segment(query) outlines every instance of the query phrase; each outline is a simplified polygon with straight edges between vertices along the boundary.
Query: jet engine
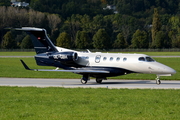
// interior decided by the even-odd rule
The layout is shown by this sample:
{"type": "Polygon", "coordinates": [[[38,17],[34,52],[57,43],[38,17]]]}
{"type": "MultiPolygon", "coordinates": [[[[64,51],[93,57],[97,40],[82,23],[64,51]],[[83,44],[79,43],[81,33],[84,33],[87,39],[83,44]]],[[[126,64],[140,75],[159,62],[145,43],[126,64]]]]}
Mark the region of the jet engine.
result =
{"type": "Polygon", "coordinates": [[[52,54],[48,57],[51,59],[54,59],[56,61],[62,62],[61,63],[66,65],[69,66],[77,65],[76,61],[78,60],[78,54],[75,52],[60,52],[52,54]]]}

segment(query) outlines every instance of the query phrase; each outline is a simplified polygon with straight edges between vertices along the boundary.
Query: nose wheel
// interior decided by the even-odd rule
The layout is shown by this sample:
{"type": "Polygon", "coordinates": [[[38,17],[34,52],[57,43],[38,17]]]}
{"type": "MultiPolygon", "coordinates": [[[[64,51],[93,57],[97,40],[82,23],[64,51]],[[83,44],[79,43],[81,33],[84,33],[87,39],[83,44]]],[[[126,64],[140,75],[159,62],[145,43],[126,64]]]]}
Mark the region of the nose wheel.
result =
{"type": "Polygon", "coordinates": [[[156,79],[156,84],[159,85],[161,84],[161,80],[160,79],[156,79]]]}
{"type": "Polygon", "coordinates": [[[156,82],[157,85],[160,85],[161,83],[160,77],[157,75],[156,82]]]}

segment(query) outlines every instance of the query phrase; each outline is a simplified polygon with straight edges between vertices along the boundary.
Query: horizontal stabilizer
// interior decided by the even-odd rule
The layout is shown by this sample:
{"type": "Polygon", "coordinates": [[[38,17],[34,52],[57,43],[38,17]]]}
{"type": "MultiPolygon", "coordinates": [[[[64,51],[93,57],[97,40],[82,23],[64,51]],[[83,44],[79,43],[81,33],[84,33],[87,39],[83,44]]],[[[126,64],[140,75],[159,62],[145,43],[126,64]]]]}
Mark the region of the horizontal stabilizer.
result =
{"type": "Polygon", "coordinates": [[[4,28],[7,29],[17,30],[24,31],[42,31],[44,30],[40,28],[30,27],[26,27],[18,28],[6,27],[8,28],[4,28]]]}
{"type": "Polygon", "coordinates": [[[67,72],[80,73],[109,73],[109,71],[93,70],[78,70],[80,69],[76,70],[63,70],[49,69],[31,69],[27,66],[23,60],[20,60],[26,70],[39,71],[50,71],[63,72],[67,72]]]}
{"type": "Polygon", "coordinates": [[[7,28],[5,29],[10,29],[15,30],[24,31],[28,34],[30,35],[32,43],[33,43],[34,47],[35,50],[37,54],[49,52],[58,52],[58,50],[57,50],[55,45],[54,45],[50,39],[47,34],[47,31],[46,30],[42,28],[28,27],[23,27],[21,28],[7,28]]]}

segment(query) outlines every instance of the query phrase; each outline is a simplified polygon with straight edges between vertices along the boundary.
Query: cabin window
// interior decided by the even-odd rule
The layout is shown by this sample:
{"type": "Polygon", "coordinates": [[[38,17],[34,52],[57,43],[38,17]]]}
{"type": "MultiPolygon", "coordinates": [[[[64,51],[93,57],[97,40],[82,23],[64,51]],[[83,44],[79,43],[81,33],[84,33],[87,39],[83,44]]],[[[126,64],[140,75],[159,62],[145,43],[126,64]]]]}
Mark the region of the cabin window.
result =
{"type": "Polygon", "coordinates": [[[113,59],[113,57],[110,57],[110,61],[114,60],[113,59]]]}
{"type": "Polygon", "coordinates": [[[118,57],[117,56],[116,61],[119,61],[121,59],[118,57]]]}
{"type": "Polygon", "coordinates": [[[154,62],[156,60],[154,60],[150,57],[146,57],[146,61],[149,62],[154,62]]]}
{"type": "Polygon", "coordinates": [[[127,61],[127,60],[126,56],[124,59],[123,57],[123,61],[127,61]]]}
{"type": "Polygon", "coordinates": [[[107,57],[105,57],[104,56],[103,61],[107,60],[107,57]]]}
{"type": "Polygon", "coordinates": [[[140,57],[139,60],[140,61],[145,61],[145,58],[144,57],[140,57]]]}
{"type": "Polygon", "coordinates": [[[101,62],[100,61],[101,56],[99,55],[98,54],[95,58],[95,62],[97,63],[101,62]]]}

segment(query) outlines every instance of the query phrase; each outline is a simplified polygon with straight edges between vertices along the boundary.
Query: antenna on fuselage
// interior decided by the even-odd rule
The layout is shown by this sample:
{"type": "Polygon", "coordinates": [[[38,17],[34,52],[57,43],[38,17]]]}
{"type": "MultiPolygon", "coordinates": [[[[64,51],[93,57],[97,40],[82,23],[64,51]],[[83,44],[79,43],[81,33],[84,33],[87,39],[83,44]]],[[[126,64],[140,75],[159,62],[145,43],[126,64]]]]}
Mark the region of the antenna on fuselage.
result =
{"type": "Polygon", "coordinates": [[[87,51],[88,53],[92,53],[91,52],[88,48],[87,51]]]}

